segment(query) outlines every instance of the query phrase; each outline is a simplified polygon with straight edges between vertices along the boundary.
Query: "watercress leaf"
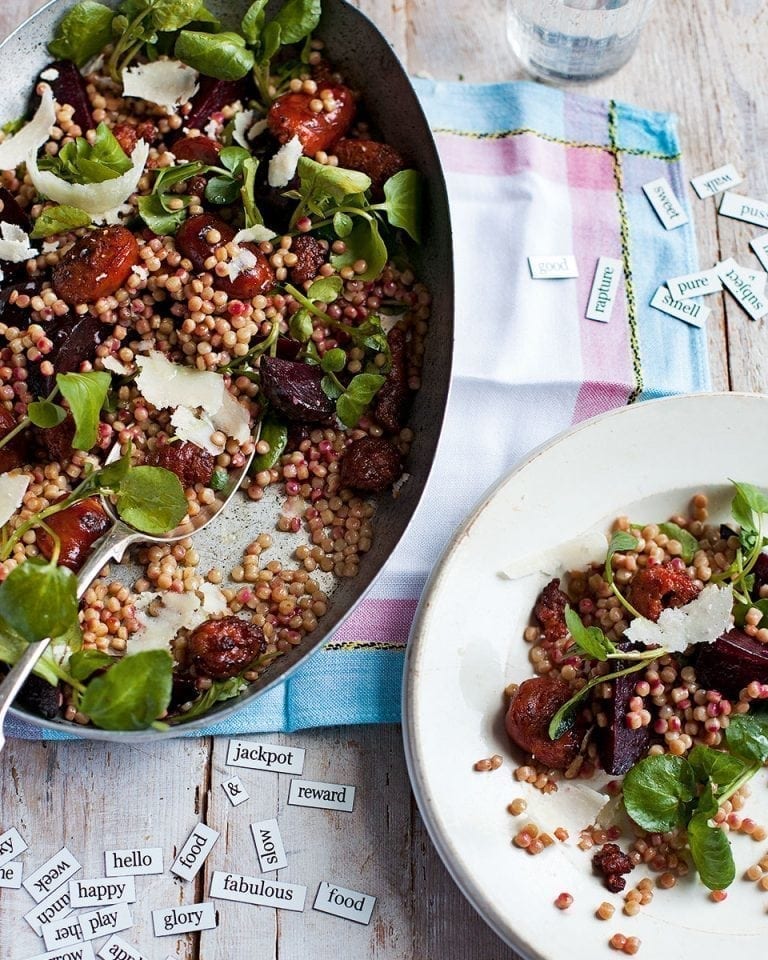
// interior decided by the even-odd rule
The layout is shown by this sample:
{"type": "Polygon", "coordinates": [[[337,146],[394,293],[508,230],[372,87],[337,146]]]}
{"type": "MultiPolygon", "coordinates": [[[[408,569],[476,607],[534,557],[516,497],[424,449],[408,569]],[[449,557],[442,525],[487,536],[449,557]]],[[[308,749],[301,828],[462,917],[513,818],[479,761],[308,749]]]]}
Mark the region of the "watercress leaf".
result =
{"type": "Polygon", "coordinates": [[[234,174],[238,173],[244,161],[250,158],[251,156],[248,150],[239,146],[230,146],[222,149],[219,155],[221,162],[225,168],[234,174]]]}
{"type": "Polygon", "coordinates": [[[111,384],[111,377],[109,373],[101,371],[92,371],[85,373],[75,373],[57,374],[56,381],[62,395],[68,402],[76,427],[75,435],[72,442],[75,449],[89,451],[95,444],[98,438],[98,429],[101,409],[111,384]]]}
{"type": "Polygon", "coordinates": [[[27,415],[32,423],[36,426],[45,429],[51,428],[62,422],[66,416],[66,412],[62,407],[47,400],[41,400],[30,403],[27,408],[27,415]]]}
{"type": "Polygon", "coordinates": [[[181,483],[175,474],[161,467],[139,466],[130,469],[120,485],[117,495],[117,510],[123,520],[140,531],[152,534],[166,533],[174,529],[186,515],[188,506],[181,483]]]}
{"type": "Polygon", "coordinates": [[[27,121],[24,117],[19,117],[8,121],[0,126],[0,130],[9,137],[17,133],[21,128],[25,126],[27,121]]]}
{"type": "Polygon", "coordinates": [[[321,387],[325,394],[330,398],[336,400],[341,397],[344,391],[335,378],[327,375],[321,378],[321,387]]]}
{"type": "Polygon", "coordinates": [[[579,649],[588,657],[602,661],[607,659],[608,654],[616,652],[615,644],[607,637],[599,627],[585,627],[576,611],[567,605],[565,609],[565,618],[567,627],[579,649]]]}
{"type": "Polygon", "coordinates": [[[687,827],[688,843],[695,866],[703,883],[711,890],[722,890],[729,886],[735,878],[735,866],[729,842],[723,831],[709,824],[709,815],[696,813],[691,819],[687,827]]]}
{"type": "Polygon", "coordinates": [[[90,159],[111,168],[115,175],[121,175],[131,168],[132,164],[130,159],[122,148],[118,140],[106,123],[100,122],[97,127],[94,141],[89,154],[86,150],[81,151],[88,155],[90,159]]]}
{"type": "Polygon", "coordinates": [[[104,675],[92,679],[81,699],[80,708],[99,728],[117,730],[133,730],[146,729],[167,709],[171,695],[173,662],[169,653],[163,650],[150,650],[127,656],[113,665],[104,675]]]}
{"type": "Polygon", "coordinates": [[[291,336],[300,342],[305,343],[309,340],[313,332],[312,315],[306,308],[302,308],[291,316],[289,323],[289,331],[291,336]]]}
{"type": "Polygon", "coordinates": [[[720,787],[726,786],[739,777],[747,770],[749,765],[743,760],[734,754],[700,745],[696,745],[690,752],[687,758],[697,781],[705,783],[710,781],[720,787]]]}
{"type": "Polygon", "coordinates": [[[768,759],[768,715],[756,713],[734,714],[729,718],[729,725],[726,731],[726,743],[731,752],[749,761],[764,764],[768,759]]]}
{"type": "Polygon", "coordinates": [[[334,214],[333,221],[333,227],[337,236],[342,239],[348,236],[353,227],[353,219],[347,214],[339,211],[334,214]]]}
{"type": "Polygon", "coordinates": [[[343,286],[343,281],[341,277],[335,275],[330,277],[322,277],[314,281],[307,291],[306,295],[309,300],[330,303],[334,302],[338,297],[343,286]]]}
{"type": "Polygon", "coordinates": [[[388,259],[388,254],[386,246],[380,235],[376,221],[363,218],[357,218],[355,225],[345,241],[346,249],[344,253],[332,255],[331,262],[338,271],[346,266],[352,266],[357,260],[364,260],[366,264],[366,270],[356,276],[358,280],[367,281],[373,280],[381,273],[388,259]]]}
{"type": "Polygon", "coordinates": [[[749,610],[754,608],[760,611],[763,615],[763,620],[760,621],[761,625],[768,624],[768,597],[760,600],[754,601],[747,603],[735,603],[733,607],[733,612],[735,625],[740,627],[744,625],[746,615],[749,610]]]}
{"type": "MultiPolygon", "coordinates": [[[[0,661],[11,665],[15,664],[27,648],[27,643],[13,631],[7,624],[0,621],[0,661]]],[[[57,686],[59,677],[50,658],[43,655],[37,662],[33,672],[53,686],[57,686]]]]}
{"type": "Polygon", "coordinates": [[[33,239],[41,239],[56,234],[87,226],[91,223],[91,216],[80,208],[67,205],[57,205],[46,208],[35,221],[33,229],[29,236],[33,239]]]}
{"type": "Polygon", "coordinates": [[[343,394],[337,400],[336,409],[337,415],[344,425],[351,428],[356,426],[363,412],[385,381],[385,377],[377,374],[362,373],[354,377],[343,394]]]}
{"type": "Polygon", "coordinates": [[[744,504],[750,510],[759,515],[768,513],[768,496],[761,490],[757,487],[751,484],[738,482],[731,480],[736,490],[736,496],[740,498],[740,509],[743,510],[744,504]]]}
{"type": "Polygon", "coordinates": [[[246,12],[241,22],[241,33],[249,44],[253,45],[257,44],[260,40],[265,20],[265,10],[268,0],[254,0],[246,12]]]}
{"type": "Polygon", "coordinates": [[[324,353],[321,360],[321,368],[326,372],[340,372],[346,366],[347,356],[344,350],[340,348],[334,348],[324,353]]]}
{"type": "Polygon", "coordinates": [[[215,682],[199,697],[192,703],[191,707],[178,717],[173,718],[173,723],[182,723],[205,714],[218,702],[234,698],[239,694],[244,685],[244,681],[239,675],[230,679],[215,682]]]}
{"type": "Polygon", "coordinates": [[[117,490],[131,468],[131,452],[129,448],[119,459],[102,467],[99,471],[94,474],[94,479],[97,487],[101,489],[117,490]]]}
{"type": "Polygon", "coordinates": [[[670,539],[678,541],[682,549],[681,557],[686,564],[690,564],[699,548],[699,544],[696,538],[686,530],[674,523],[670,522],[666,522],[658,525],[660,531],[670,539]]]}
{"type": "Polygon", "coordinates": [[[254,54],[245,48],[243,39],[236,34],[227,32],[216,34],[182,30],[175,44],[174,53],[175,57],[205,75],[225,80],[237,80],[245,76],[254,67],[254,54]]]}
{"type": "Polygon", "coordinates": [[[351,195],[364,193],[371,185],[370,177],[362,172],[321,164],[307,157],[301,157],[296,168],[300,178],[301,194],[304,200],[330,197],[340,202],[351,195]]]}
{"type": "Polygon", "coordinates": [[[624,804],[628,814],[642,828],[651,831],[665,832],[686,824],[688,807],[695,795],[695,776],[690,764],[683,758],[666,754],[643,758],[625,774],[623,785],[624,804]]]}
{"type": "Polygon", "coordinates": [[[115,658],[101,651],[93,649],[76,651],[69,659],[69,672],[74,679],[82,681],[91,676],[94,672],[109,666],[115,662],[115,658]]]}
{"type": "Polygon", "coordinates": [[[98,54],[112,39],[112,25],[115,14],[114,10],[93,0],[83,0],[71,9],[57,25],[55,37],[48,45],[48,49],[54,57],[73,61],[80,68],[98,54]]]}
{"type": "Polygon", "coordinates": [[[255,178],[259,163],[258,159],[249,156],[242,164],[243,183],[240,192],[245,215],[245,226],[248,228],[264,222],[255,200],[255,178]]]}
{"type": "Polygon", "coordinates": [[[611,584],[613,583],[613,575],[612,558],[616,552],[623,552],[629,550],[634,550],[638,545],[638,539],[631,534],[620,530],[614,532],[609,543],[605,561],[605,576],[607,581],[611,584]]]}
{"type": "Polygon", "coordinates": [[[391,225],[405,230],[412,239],[418,243],[421,238],[422,178],[417,170],[406,169],[399,172],[385,182],[383,186],[386,206],[385,211],[391,225]]]}
{"type": "Polygon", "coordinates": [[[201,7],[200,0],[153,0],[150,6],[151,10],[151,22],[155,29],[161,31],[177,31],[195,19],[199,19],[198,15],[201,7]]]}
{"type": "Polygon", "coordinates": [[[264,26],[262,37],[262,47],[259,59],[259,62],[263,64],[271,60],[280,47],[282,41],[280,24],[274,20],[264,26]]]}
{"type": "Polygon", "coordinates": [[[147,196],[140,196],[137,202],[140,216],[151,230],[158,235],[174,235],[186,217],[186,210],[183,206],[177,211],[168,212],[165,207],[160,194],[151,194],[147,196]]]}
{"type": "Polygon", "coordinates": [[[30,557],[13,569],[0,586],[0,617],[28,643],[64,634],[77,621],[78,607],[76,595],[76,577],[69,568],[53,565],[40,557],[30,557]]]}
{"type": "Polygon", "coordinates": [[[153,193],[164,193],[170,190],[171,187],[179,183],[184,182],[194,176],[207,171],[208,167],[200,161],[191,161],[170,167],[164,168],[158,172],[153,188],[153,193]]]}
{"type": "Polygon", "coordinates": [[[205,193],[205,197],[209,202],[221,205],[230,204],[236,201],[239,195],[240,187],[237,181],[231,177],[219,176],[210,178],[206,186],[205,193]]]}
{"type": "Polygon", "coordinates": [[[282,7],[275,17],[273,22],[279,25],[281,32],[281,43],[286,44],[299,42],[316,28],[320,18],[321,10],[321,0],[288,0],[282,7]]]}
{"type": "Polygon", "coordinates": [[[287,444],[288,436],[288,429],[286,425],[273,416],[268,415],[262,422],[259,437],[260,442],[266,442],[269,446],[269,450],[265,453],[255,455],[249,472],[253,475],[262,471],[270,469],[277,463],[287,444]]]}

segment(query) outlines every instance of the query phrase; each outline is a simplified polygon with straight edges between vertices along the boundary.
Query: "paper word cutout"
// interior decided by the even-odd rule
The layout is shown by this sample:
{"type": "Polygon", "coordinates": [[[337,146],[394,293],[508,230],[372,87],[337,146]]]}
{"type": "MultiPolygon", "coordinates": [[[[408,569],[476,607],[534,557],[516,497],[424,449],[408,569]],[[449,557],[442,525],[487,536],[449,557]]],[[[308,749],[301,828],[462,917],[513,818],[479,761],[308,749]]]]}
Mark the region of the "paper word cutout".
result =
{"type": "Polygon", "coordinates": [[[144,848],[144,849],[122,850],[105,850],[105,873],[107,877],[159,874],[163,873],[163,848],[144,848]]]}
{"type": "Polygon", "coordinates": [[[0,866],[0,888],[20,889],[22,881],[23,866],[20,861],[12,861],[0,866]]]}
{"type": "Polygon", "coordinates": [[[251,829],[262,873],[281,869],[287,866],[287,860],[277,820],[271,819],[251,824],[251,829]]]}
{"type": "Polygon", "coordinates": [[[718,271],[722,283],[753,320],[757,320],[768,314],[768,301],[761,296],[745,277],[742,268],[730,257],[718,265],[718,271]]]}
{"type": "Polygon", "coordinates": [[[291,805],[351,812],[353,809],[355,793],[355,787],[350,785],[342,785],[293,779],[290,784],[288,802],[291,805]]]}
{"type": "Polygon", "coordinates": [[[170,871],[183,879],[192,880],[200,869],[219,837],[219,833],[201,822],[194,829],[185,843],[170,871]]]}
{"type": "Polygon", "coordinates": [[[528,256],[528,262],[532,279],[554,279],[579,277],[575,256],[569,255],[547,255],[545,256],[528,256]]]}
{"type": "Polygon", "coordinates": [[[0,866],[8,862],[15,859],[28,848],[28,845],[15,827],[13,827],[0,835],[0,866]]]}
{"type": "Polygon", "coordinates": [[[768,270],[768,233],[757,235],[750,240],[750,246],[761,264],[764,270],[768,270]]]}
{"type": "Polygon", "coordinates": [[[216,871],[213,875],[210,886],[209,895],[214,898],[248,903],[259,906],[264,906],[298,912],[303,912],[307,886],[285,883],[274,880],[216,871]]]}
{"type": "Polygon", "coordinates": [[[95,960],[93,949],[89,941],[69,948],[58,948],[52,951],[26,958],[26,960],[95,960]]]}
{"type": "Polygon", "coordinates": [[[40,903],[44,899],[54,890],[58,888],[79,870],[82,866],[67,848],[63,847],[60,851],[44,863],[24,880],[23,885],[36,902],[40,903]]]}
{"type": "Polygon", "coordinates": [[[300,748],[287,748],[272,744],[238,740],[230,740],[228,746],[226,765],[276,772],[289,773],[300,775],[303,770],[305,750],[300,748]]]}
{"type": "Polygon", "coordinates": [[[723,289],[716,268],[670,279],[668,279],[666,285],[674,299],[682,300],[697,296],[719,292],[723,289]]]}
{"type": "Polygon", "coordinates": [[[618,259],[607,257],[600,257],[597,263],[585,317],[589,319],[604,322],[608,322],[612,313],[620,279],[623,271],[622,262],[618,259]]]}
{"type": "Polygon", "coordinates": [[[70,881],[69,888],[72,908],[91,906],[101,907],[119,903],[131,903],[136,902],[135,882],[133,876],[126,876],[121,878],[90,878],[86,880],[78,880],[70,881]]]}
{"type": "Polygon", "coordinates": [[[38,936],[42,936],[42,929],[44,925],[69,915],[72,911],[68,889],[62,887],[55,890],[35,907],[24,915],[24,919],[28,922],[38,936]]]}
{"type": "Polygon", "coordinates": [[[693,178],[689,181],[699,197],[703,199],[727,190],[741,183],[743,178],[738,173],[732,164],[728,164],[693,178]]]}
{"type": "Polygon", "coordinates": [[[97,955],[104,960],[147,960],[143,955],[131,945],[115,934],[104,944],[97,955]]]}
{"type": "Polygon", "coordinates": [[[157,909],[152,911],[154,932],[156,937],[167,936],[190,932],[215,928],[217,924],[215,905],[211,902],[203,902],[183,906],[157,909]]]}
{"type": "Polygon", "coordinates": [[[642,189],[666,230],[674,229],[688,223],[688,218],[668,181],[662,177],[643,185],[642,189]]]}
{"type": "Polygon", "coordinates": [[[723,196],[718,210],[718,214],[768,228],[768,202],[759,200],[743,195],[726,192],[723,196]]]}
{"type": "Polygon", "coordinates": [[[663,285],[658,288],[650,302],[651,306],[667,314],[683,321],[693,326],[702,327],[707,318],[711,312],[710,308],[689,300],[677,300],[672,297],[668,289],[663,285]]]}
{"type": "Polygon", "coordinates": [[[248,800],[249,796],[241,780],[238,776],[234,776],[223,782],[222,786],[227,796],[231,803],[235,807],[248,800]]]}
{"type": "Polygon", "coordinates": [[[370,922],[372,912],[376,901],[375,897],[326,882],[321,882],[312,908],[318,911],[331,914],[366,925],[370,922]]]}

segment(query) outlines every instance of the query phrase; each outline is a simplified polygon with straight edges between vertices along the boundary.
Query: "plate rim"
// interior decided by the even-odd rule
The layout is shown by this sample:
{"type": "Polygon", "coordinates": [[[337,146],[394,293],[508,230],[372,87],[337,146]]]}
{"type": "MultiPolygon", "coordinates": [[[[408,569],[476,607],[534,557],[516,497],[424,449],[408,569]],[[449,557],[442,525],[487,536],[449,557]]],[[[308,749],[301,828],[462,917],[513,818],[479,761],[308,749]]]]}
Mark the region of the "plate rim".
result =
{"type": "Polygon", "coordinates": [[[416,803],[428,834],[443,864],[461,892],[480,917],[506,945],[518,952],[524,960],[552,960],[519,935],[486,899],[483,887],[476,878],[463,871],[459,855],[441,821],[436,800],[429,792],[423,768],[424,762],[415,728],[416,703],[418,696],[417,660],[426,641],[424,634],[432,613],[433,597],[467,534],[479,516],[503,488],[543,455],[563,441],[613,418],[630,415],[646,416],[645,411],[664,405],[684,404],[701,400],[753,401],[768,408],[768,395],[746,391],[699,391],[653,399],[612,409],[570,426],[534,448],[520,461],[487,488],[465,519],[454,532],[435,564],[421,595],[415,614],[406,648],[401,694],[402,734],[407,771],[416,803]]]}

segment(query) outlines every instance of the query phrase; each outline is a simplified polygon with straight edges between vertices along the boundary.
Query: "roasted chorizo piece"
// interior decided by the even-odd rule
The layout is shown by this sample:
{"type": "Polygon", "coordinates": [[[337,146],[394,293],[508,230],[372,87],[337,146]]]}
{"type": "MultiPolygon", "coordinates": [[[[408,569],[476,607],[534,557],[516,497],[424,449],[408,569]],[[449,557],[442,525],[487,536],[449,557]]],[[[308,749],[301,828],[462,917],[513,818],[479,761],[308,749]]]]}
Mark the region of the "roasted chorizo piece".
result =
{"type": "Polygon", "coordinates": [[[580,722],[576,724],[555,740],[551,740],[548,733],[549,724],[557,711],[572,695],[570,687],[562,680],[549,677],[536,677],[523,681],[509,705],[505,719],[506,731],[511,740],[527,753],[549,768],[560,770],[566,770],[578,755],[585,730],[580,722]]]}
{"type": "Polygon", "coordinates": [[[614,893],[618,893],[624,889],[626,882],[622,875],[631,872],[634,866],[630,858],[614,843],[607,843],[597,852],[593,856],[592,861],[593,869],[602,875],[607,889],[614,893]]]}
{"type": "Polygon", "coordinates": [[[629,585],[627,592],[627,601],[642,615],[656,623],[663,609],[681,607],[695,599],[701,590],[684,570],[678,570],[670,563],[649,565],[636,573],[629,585]]]}
{"type": "Polygon", "coordinates": [[[565,619],[565,607],[569,602],[569,598],[560,588],[560,578],[554,578],[541,592],[534,608],[534,615],[541,627],[547,641],[553,642],[566,636],[568,631],[565,619]]]}
{"type": "Polygon", "coordinates": [[[402,474],[402,459],[399,451],[390,441],[383,437],[366,436],[352,442],[345,452],[342,460],[340,474],[342,484],[364,492],[381,493],[393,485],[402,474]]]}
{"type": "Polygon", "coordinates": [[[198,483],[206,486],[210,483],[215,466],[215,460],[211,453],[189,441],[176,441],[172,442],[160,442],[149,454],[146,459],[146,464],[152,466],[158,466],[173,472],[177,476],[184,487],[191,487],[198,483]]]}
{"type": "Polygon", "coordinates": [[[139,259],[139,247],[133,232],[122,226],[116,225],[94,230],[75,242],[53,269],[52,282],[55,291],[60,298],[70,305],[93,303],[116,292],[125,282],[139,259]]]}
{"type": "Polygon", "coordinates": [[[314,280],[321,266],[326,262],[327,252],[319,240],[307,234],[294,237],[290,250],[297,258],[297,262],[288,271],[291,282],[299,287],[308,281],[314,280]]]}
{"type": "MultiPolygon", "coordinates": [[[[98,500],[94,498],[87,498],[47,518],[46,523],[60,539],[60,550],[58,563],[74,571],[79,570],[92,546],[109,528],[111,521],[98,500]]],[[[40,528],[36,532],[36,541],[41,553],[49,560],[53,553],[54,541],[45,529],[40,528]]]]}
{"type": "Polygon", "coordinates": [[[390,145],[376,141],[363,139],[349,139],[343,138],[334,146],[334,152],[338,159],[339,166],[365,173],[371,180],[371,196],[377,201],[383,198],[383,186],[386,181],[405,168],[406,164],[401,155],[390,145]]]}
{"type": "Polygon", "coordinates": [[[340,84],[320,82],[316,94],[301,92],[288,92],[277,98],[269,109],[267,120],[270,132],[280,144],[285,144],[297,135],[305,155],[311,157],[320,151],[328,151],[349,129],[355,116],[355,101],[350,89],[340,84]],[[328,103],[331,109],[312,109],[318,103],[328,103]]]}
{"type": "Polygon", "coordinates": [[[189,636],[187,642],[186,655],[190,666],[196,674],[206,676],[216,680],[228,679],[240,673],[266,649],[266,642],[261,628],[235,616],[229,616],[219,620],[209,620],[197,627],[189,636]]]}
{"type": "MultiPolygon", "coordinates": [[[[28,438],[23,430],[0,449],[0,473],[7,472],[29,461],[28,438]]],[[[12,413],[0,403],[0,439],[6,436],[18,425],[12,413]]]]}

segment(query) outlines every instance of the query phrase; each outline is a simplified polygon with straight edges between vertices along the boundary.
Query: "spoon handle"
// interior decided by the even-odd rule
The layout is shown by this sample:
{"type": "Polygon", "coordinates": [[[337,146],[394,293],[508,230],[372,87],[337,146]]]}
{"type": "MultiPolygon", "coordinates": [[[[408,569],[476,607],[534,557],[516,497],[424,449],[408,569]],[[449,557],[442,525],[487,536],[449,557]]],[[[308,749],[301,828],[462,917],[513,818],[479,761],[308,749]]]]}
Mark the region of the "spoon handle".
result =
{"type": "MultiPolygon", "coordinates": [[[[79,572],[77,578],[77,597],[79,601],[104,565],[112,559],[120,560],[127,546],[142,536],[118,520],[99,541],[79,572]]],[[[49,644],[49,637],[37,642],[29,644],[20,658],[0,683],[0,752],[5,744],[3,726],[6,715],[20,689],[49,644]]]]}

